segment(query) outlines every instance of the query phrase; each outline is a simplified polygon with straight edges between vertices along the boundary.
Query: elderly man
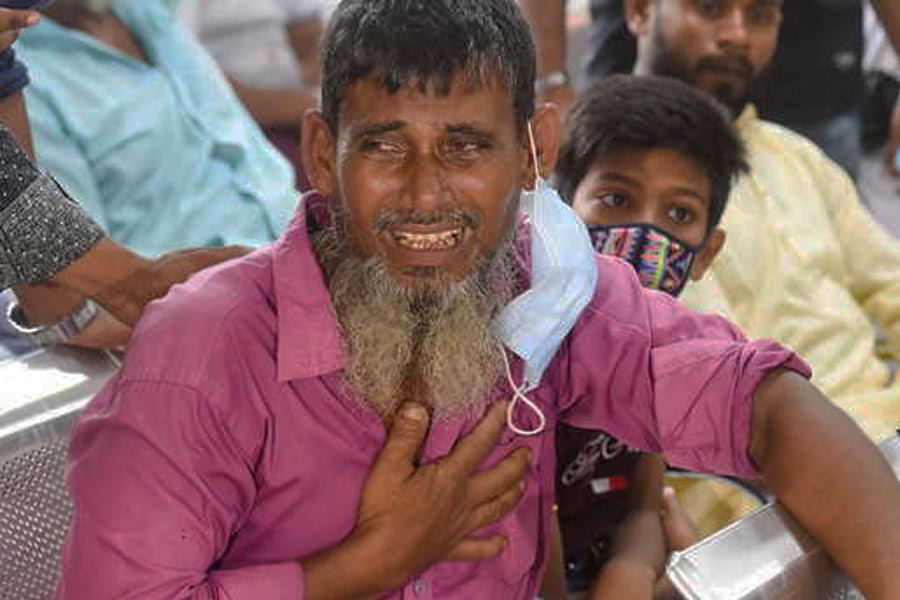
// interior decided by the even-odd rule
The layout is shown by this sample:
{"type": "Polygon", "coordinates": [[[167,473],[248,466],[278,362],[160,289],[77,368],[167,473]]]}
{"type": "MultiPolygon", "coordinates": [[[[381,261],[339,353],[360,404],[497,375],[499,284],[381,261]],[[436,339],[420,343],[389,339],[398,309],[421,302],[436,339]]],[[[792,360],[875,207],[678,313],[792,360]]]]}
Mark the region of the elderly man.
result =
{"type": "Polygon", "coordinates": [[[58,598],[143,598],[534,598],[541,577],[552,515],[556,423],[607,430],[637,448],[662,451],[679,466],[762,477],[873,599],[900,595],[900,487],[870,441],[800,375],[809,373],[796,356],[772,342],[750,342],[724,319],[687,312],[667,297],[643,291],[630,266],[584,252],[589,242],[578,221],[535,173],[554,163],[560,124],[553,107],[534,108],[534,52],[528,29],[513,0],[344,0],[333,17],[324,45],[322,112],[306,116],[303,153],[317,194],[305,196],[291,227],[278,244],[199,276],[153,306],[139,326],[122,370],[91,405],[72,438],[69,483],[76,510],[58,598]]]}
{"type": "Polygon", "coordinates": [[[856,419],[875,440],[891,434],[900,422],[900,386],[891,365],[900,358],[900,243],[877,224],[861,204],[854,186],[844,172],[804,137],[758,118],[749,100],[753,85],[775,54],[781,19],[780,3],[769,0],[734,0],[718,3],[715,12],[689,2],[655,2],[651,0],[628,0],[626,6],[630,28],[640,40],[636,73],[673,76],[711,93],[730,108],[747,147],[750,172],[736,184],[722,223],[730,237],[707,278],[688,290],[683,299],[691,308],[718,312],[738,323],[751,336],[778,339],[812,362],[817,384],[856,419]],[[884,336],[884,347],[878,347],[879,327],[884,336]]]}

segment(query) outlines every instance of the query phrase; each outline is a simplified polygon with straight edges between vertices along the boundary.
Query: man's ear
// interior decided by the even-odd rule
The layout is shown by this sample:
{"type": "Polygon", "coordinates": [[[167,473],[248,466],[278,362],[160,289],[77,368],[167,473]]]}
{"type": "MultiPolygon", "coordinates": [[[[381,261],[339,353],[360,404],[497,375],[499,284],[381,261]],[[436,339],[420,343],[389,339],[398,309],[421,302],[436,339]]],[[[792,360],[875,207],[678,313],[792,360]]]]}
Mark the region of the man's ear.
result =
{"type": "Polygon", "coordinates": [[[720,227],[715,227],[707,237],[706,241],[696,257],[691,270],[690,277],[693,281],[698,281],[702,278],[724,246],[726,239],[726,232],[720,227]]]}
{"type": "MultiPolygon", "coordinates": [[[[538,163],[538,171],[543,178],[550,178],[554,169],[559,155],[561,131],[560,113],[556,105],[548,103],[538,108],[533,115],[531,122],[538,163]]],[[[534,187],[534,180],[535,168],[529,135],[526,130],[525,137],[525,144],[527,152],[527,167],[523,174],[522,187],[530,189],[534,187]]]]}
{"type": "Polygon", "coordinates": [[[624,0],[625,16],[625,21],[629,30],[635,37],[639,37],[647,32],[650,14],[651,5],[654,0],[624,0]]]}
{"type": "Polygon", "coordinates": [[[310,109],[305,113],[301,133],[301,158],[304,170],[313,188],[323,195],[328,196],[334,196],[337,190],[337,159],[335,135],[320,111],[315,109],[310,109]]]}

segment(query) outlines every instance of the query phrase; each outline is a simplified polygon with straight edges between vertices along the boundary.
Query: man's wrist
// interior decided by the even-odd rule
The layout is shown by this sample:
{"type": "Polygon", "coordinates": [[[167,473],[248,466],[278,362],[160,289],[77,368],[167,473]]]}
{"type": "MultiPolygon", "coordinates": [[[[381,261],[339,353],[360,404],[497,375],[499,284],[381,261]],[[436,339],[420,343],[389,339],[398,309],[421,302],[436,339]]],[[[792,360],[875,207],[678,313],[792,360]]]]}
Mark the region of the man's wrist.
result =
{"type": "Polygon", "coordinates": [[[151,268],[151,262],[107,238],[103,238],[84,255],[54,277],[54,282],[68,289],[73,290],[96,300],[123,321],[129,323],[135,322],[140,314],[143,304],[129,292],[128,286],[122,284],[141,272],[146,276],[151,268]]]}
{"type": "Polygon", "coordinates": [[[363,540],[352,536],[336,547],[301,561],[305,574],[307,600],[365,600],[378,598],[402,585],[402,580],[397,582],[398,577],[392,575],[394,568],[384,562],[391,554],[380,551],[363,540]]]}

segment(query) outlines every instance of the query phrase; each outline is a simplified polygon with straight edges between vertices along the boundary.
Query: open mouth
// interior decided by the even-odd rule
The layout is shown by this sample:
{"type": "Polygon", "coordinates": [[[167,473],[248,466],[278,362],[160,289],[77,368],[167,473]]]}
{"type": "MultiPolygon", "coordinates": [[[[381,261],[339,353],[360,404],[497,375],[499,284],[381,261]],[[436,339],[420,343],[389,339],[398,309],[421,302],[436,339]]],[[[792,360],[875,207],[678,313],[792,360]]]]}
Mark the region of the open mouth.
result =
{"type": "Polygon", "coordinates": [[[453,250],[460,246],[463,240],[465,230],[462,226],[445,231],[422,233],[398,230],[393,230],[391,234],[396,244],[405,248],[418,251],[432,251],[436,252],[453,250]]]}

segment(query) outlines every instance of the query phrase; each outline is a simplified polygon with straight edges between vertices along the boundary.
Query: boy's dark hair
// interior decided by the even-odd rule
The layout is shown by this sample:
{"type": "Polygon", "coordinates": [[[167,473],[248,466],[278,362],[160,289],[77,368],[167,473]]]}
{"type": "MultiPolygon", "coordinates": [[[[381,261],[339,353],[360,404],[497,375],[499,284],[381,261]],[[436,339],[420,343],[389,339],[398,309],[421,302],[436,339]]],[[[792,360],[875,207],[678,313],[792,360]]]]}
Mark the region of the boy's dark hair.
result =
{"type": "Polygon", "coordinates": [[[408,83],[415,83],[423,90],[430,86],[440,94],[449,94],[452,79],[461,73],[469,84],[480,85],[497,81],[504,85],[515,110],[516,121],[521,133],[534,110],[535,52],[529,28],[514,0],[343,0],[332,15],[323,43],[322,68],[322,112],[330,127],[336,131],[339,113],[349,86],[371,75],[377,76],[384,87],[392,94],[408,83]]]}
{"type": "Polygon", "coordinates": [[[556,170],[556,179],[562,197],[571,204],[577,187],[594,162],[619,150],[664,148],[678,151],[692,158],[709,177],[711,192],[707,230],[712,230],[721,220],[734,180],[748,169],[744,147],[727,111],[708,95],[680,81],[663,77],[616,75],[595,82],[576,100],[566,119],[564,140],[556,170]]]}

